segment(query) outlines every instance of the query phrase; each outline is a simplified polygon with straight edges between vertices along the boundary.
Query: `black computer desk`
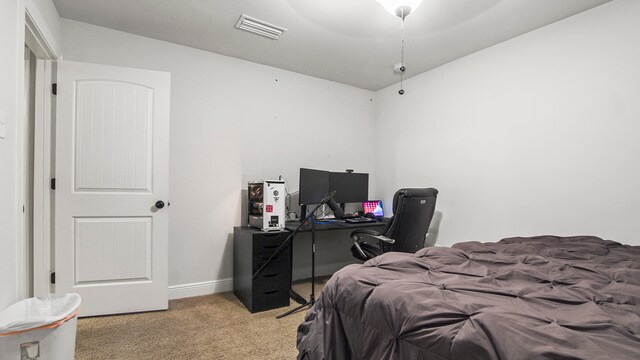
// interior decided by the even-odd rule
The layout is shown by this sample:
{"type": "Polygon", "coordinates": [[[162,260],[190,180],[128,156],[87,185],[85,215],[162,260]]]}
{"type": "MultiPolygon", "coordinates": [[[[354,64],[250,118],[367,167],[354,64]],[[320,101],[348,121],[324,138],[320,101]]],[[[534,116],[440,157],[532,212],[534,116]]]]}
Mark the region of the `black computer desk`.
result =
{"type": "MultiPolygon", "coordinates": [[[[316,223],[315,228],[316,231],[328,231],[349,230],[353,230],[361,228],[379,228],[380,231],[386,226],[389,220],[388,218],[379,218],[376,222],[360,223],[348,223],[343,220],[338,220],[327,223],[316,223]]],[[[290,289],[290,298],[301,304],[305,304],[306,299],[297,293],[292,289],[290,289]]],[[[294,231],[300,224],[300,220],[291,220],[286,222],[285,229],[289,231],[294,231]]],[[[311,224],[307,224],[298,231],[301,232],[311,232],[311,224]]],[[[294,241],[291,241],[291,247],[293,248],[294,241]]],[[[293,256],[293,251],[291,251],[291,256],[293,256]]],[[[291,265],[293,268],[293,260],[291,265]]]]}
{"type": "MultiPolygon", "coordinates": [[[[346,230],[362,228],[371,228],[378,227],[383,228],[387,223],[389,219],[387,218],[382,218],[375,222],[363,223],[348,223],[343,220],[338,220],[327,223],[322,223],[322,221],[318,221],[321,223],[316,223],[315,230],[317,231],[340,230],[346,230]]],[[[294,231],[300,224],[300,220],[291,220],[286,222],[285,229],[289,231],[294,231]]],[[[307,224],[298,231],[302,232],[306,232],[311,231],[311,224],[307,224]]]]}

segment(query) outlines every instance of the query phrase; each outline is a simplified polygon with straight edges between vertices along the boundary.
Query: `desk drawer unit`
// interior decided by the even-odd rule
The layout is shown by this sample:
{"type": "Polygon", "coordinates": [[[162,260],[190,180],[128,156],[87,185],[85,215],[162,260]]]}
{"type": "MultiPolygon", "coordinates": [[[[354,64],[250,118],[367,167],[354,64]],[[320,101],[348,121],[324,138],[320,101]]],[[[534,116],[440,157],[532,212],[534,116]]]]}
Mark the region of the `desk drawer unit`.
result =
{"type": "Polygon", "coordinates": [[[291,247],[289,246],[273,259],[256,279],[252,279],[252,274],[257,271],[287,238],[290,232],[265,232],[245,227],[235,227],[234,232],[234,294],[252,313],[289,306],[289,292],[291,281],[291,247]]]}

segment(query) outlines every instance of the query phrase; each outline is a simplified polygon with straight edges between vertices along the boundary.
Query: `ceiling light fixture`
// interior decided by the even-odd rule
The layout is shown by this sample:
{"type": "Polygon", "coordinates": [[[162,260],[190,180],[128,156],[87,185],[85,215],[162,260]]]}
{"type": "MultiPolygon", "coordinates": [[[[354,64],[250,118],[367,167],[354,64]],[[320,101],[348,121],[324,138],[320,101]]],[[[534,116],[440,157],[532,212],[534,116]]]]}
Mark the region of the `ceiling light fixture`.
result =
{"type": "Polygon", "coordinates": [[[422,2],[422,0],[377,0],[387,11],[393,15],[403,18],[407,16],[418,8],[422,2]]]}
{"type": "Polygon", "coordinates": [[[404,37],[405,33],[404,26],[405,18],[419,7],[423,0],[377,0],[388,12],[400,18],[401,20],[401,63],[394,65],[394,70],[397,69],[400,74],[400,87],[399,94],[402,95],[406,92],[403,89],[403,79],[406,68],[404,61],[404,37]]]}

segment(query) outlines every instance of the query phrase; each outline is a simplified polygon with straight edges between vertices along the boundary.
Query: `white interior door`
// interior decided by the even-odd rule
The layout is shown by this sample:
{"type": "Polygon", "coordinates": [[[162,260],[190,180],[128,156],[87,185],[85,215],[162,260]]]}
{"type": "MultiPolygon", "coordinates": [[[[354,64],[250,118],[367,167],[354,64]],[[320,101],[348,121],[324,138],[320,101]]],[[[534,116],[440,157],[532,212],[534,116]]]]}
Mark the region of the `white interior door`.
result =
{"type": "Polygon", "coordinates": [[[170,73],[66,61],[59,61],[58,65],[57,90],[55,223],[55,249],[56,293],[76,292],[82,296],[81,316],[160,310],[168,308],[168,202],[169,122],[170,73]]]}

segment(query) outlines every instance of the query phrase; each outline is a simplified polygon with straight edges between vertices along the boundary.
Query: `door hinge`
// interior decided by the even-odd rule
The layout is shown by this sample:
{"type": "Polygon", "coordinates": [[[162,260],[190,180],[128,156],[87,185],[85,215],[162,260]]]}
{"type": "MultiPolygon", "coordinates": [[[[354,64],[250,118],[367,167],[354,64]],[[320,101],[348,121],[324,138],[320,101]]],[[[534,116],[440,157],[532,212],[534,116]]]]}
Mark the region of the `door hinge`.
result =
{"type": "Polygon", "coordinates": [[[51,284],[55,284],[56,282],[56,274],[55,272],[51,272],[50,276],[50,280],[51,284]]]}
{"type": "Polygon", "coordinates": [[[57,83],[53,83],[52,86],[52,93],[53,95],[57,95],[57,83]]]}
{"type": "Polygon", "coordinates": [[[56,188],[56,179],[54,178],[53,177],[50,181],[50,186],[51,190],[55,190],[56,188]]]}

